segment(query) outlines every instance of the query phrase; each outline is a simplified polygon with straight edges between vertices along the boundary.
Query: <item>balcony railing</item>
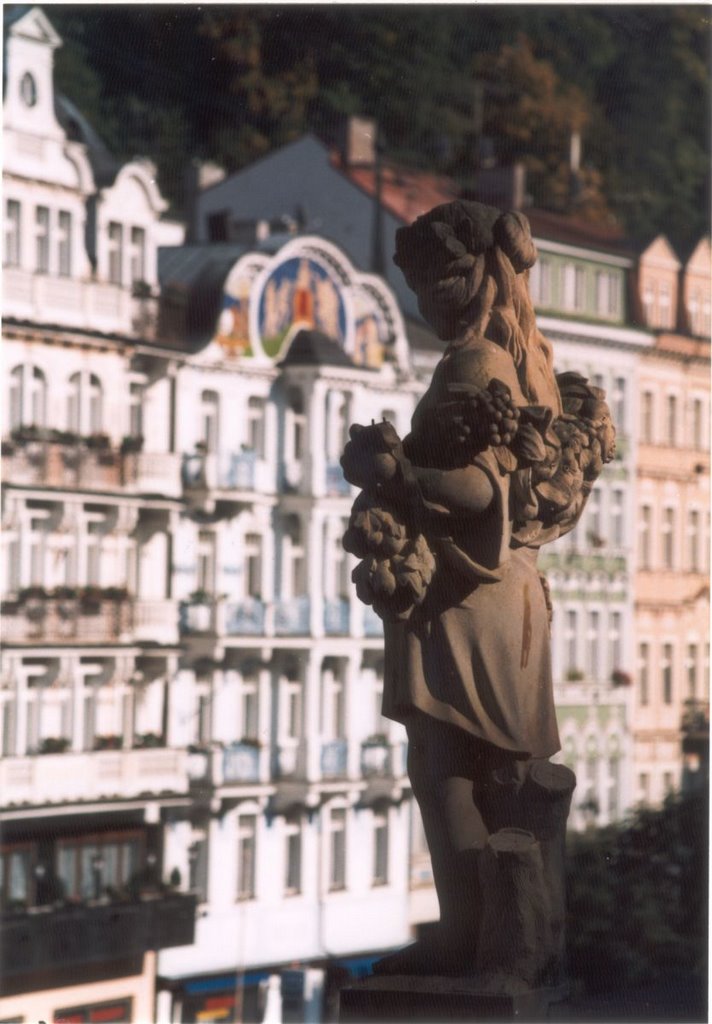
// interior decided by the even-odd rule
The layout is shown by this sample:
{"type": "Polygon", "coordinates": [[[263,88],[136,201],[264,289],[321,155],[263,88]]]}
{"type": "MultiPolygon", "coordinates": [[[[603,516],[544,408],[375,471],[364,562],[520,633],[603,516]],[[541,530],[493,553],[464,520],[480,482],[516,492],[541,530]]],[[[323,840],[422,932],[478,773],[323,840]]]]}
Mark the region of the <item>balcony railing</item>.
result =
{"type": "Polygon", "coordinates": [[[14,267],[3,268],[4,287],[4,315],[59,325],[140,336],[145,339],[155,338],[158,300],[155,296],[138,297],[133,295],[131,290],[113,284],[62,277],[53,277],[14,267]]]}
{"type": "Polygon", "coordinates": [[[321,750],[321,771],[324,778],[341,778],[345,777],[347,773],[348,745],[346,739],[336,739],[323,744],[321,750]]]}
{"type": "Polygon", "coordinates": [[[393,767],[390,747],[387,741],[368,740],[361,744],[361,774],[367,777],[381,777],[391,775],[393,767]]]}
{"type": "Polygon", "coordinates": [[[348,496],[352,493],[349,483],[344,477],[342,467],[337,461],[336,463],[328,463],[326,467],[326,494],[330,496],[348,496]]]}
{"type": "Polygon", "coordinates": [[[0,790],[3,806],[57,804],[72,801],[90,801],[112,798],[128,799],[147,794],[177,793],[182,794],[188,792],[188,751],[180,749],[160,748],[145,748],[128,750],[104,750],[92,752],[69,752],[0,759],[0,790]]]}
{"type": "Polygon", "coordinates": [[[192,944],[194,940],[196,899],[193,895],[173,893],[135,902],[40,908],[17,912],[1,914],[3,941],[0,945],[0,975],[6,979],[36,972],[57,969],[75,970],[83,965],[104,963],[141,955],[148,951],[192,944]]]}
{"type": "Polygon", "coordinates": [[[179,615],[180,633],[185,634],[213,634],[216,629],[216,603],[210,599],[203,601],[195,601],[181,602],[179,609],[179,615]]]}
{"type": "Polygon", "coordinates": [[[226,747],[223,752],[223,782],[228,783],[253,782],[259,781],[260,755],[259,747],[253,744],[242,742],[238,742],[226,747]]]}
{"type": "Polygon", "coordinates": [[[2,453],[2,474],[6,482],[28,486],[45,486],[72,490],[79,489],[105,491],[129,488],[134,491],[178,496],[180,489],[177,456],[167,453],[147,453],[125,452],[115,448],[90,448],[80,441],[70,443],[48,440],[28,440],[20,442],[4,441],[2,453]]]}
{"type": "Polygon", "coordinates": [[[176,602],[172,600],[165,600],[145,601],[141,600],[134,603],[133,610],[133,640],[140,642],[151,642],[168,644],[178,642],[178,607],[176,602]]]}
{"type": "Polygon", "coordinates": [[[182,477],[183,485],[186,490],[255,491],[257,455],[252,451],[242,452],[194,453],[184,455],[182,462],[182,477]]]}
{"type": "Polygon", "coordinates": [[[289,599],[278,599],[274,606],[274,624],[275,634],[279,636],[288,635],[308,635],[310,628],[310,600],[308,595],[301,596],[289,599]]]}
{"type": "Polygon", "coordinates": [[[133,622],[133,611],[131,600],[113,600],[101,599],[89,609],[80,599],[42,598],[22,603],[5,600],[2,605],[3,633],[5,643],[65,642],[74,643],[99,643],[120,641],[130,636],[133,622]]]}
{"type": "Polygon", "coordinates": [[[230,635],[265,635],[265,603],[255,598],[248,598],[242,601],[226,604],[224,610],[224,618],[225,634],[230,635]]]}
{"type": "Polygon", "coordinates": [[[349,631],[349,614],[350,608],[348,598],[340,598],[335,600],[326,599],[324,603],[324,630],[327,635],[346,635],[349,631]]]}

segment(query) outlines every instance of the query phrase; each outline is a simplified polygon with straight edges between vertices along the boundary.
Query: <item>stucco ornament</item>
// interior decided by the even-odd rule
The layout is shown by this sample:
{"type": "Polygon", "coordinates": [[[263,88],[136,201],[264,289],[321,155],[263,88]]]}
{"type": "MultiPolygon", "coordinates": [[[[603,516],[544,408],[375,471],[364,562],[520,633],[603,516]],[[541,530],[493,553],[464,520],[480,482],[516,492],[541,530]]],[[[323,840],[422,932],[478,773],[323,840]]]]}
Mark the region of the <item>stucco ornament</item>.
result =
{"type": "Polygon", "coordinates": [[[564,834],[575,778],[567,768],[548,761],[560,746],[552,693],[549,633],[551,610],[548,588],[537,567],[538,548],[570,531],[578,521],[598,474],[615,453],[615,431],[604,393],[577,373],[554,374],[551,346],[538,329],[528,289],[528,271],[538,257],[526,216],[463,201],[438,207],[398,233],[395,260],[417,296],[422,314],[448,345],[413,416],[410,433],[402,440],[389,422],[353,426],[341,461],[347,480],[363,489],[355,501],[343,546],[360,560],[353,574],[358,596],[383,618],[385,643],[384,714],[405,724],[409,739],[408,770],[428,838],[440,908],[440,923],[431,936],[377,963],[376,973],[468,975],[489,991],[516,992],[563,989],[564,834]]]}

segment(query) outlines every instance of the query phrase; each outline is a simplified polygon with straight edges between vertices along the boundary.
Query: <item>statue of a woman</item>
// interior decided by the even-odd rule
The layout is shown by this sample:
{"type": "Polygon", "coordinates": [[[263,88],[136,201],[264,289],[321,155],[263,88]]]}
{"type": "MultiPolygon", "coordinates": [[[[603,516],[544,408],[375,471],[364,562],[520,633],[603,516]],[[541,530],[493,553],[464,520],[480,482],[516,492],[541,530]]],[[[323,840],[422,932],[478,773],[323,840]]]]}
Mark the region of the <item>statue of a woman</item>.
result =
{"type": "Polygon", "coordinates": [[[550,983],[558,964],[562,915],[562,880],[546,877],[563,869],[560,857],[545,846],[553,827],[531,809],[559,796],[566,809],[558,815],[553,846],[560,849],[573,783],[547,761],[560,748],[551,679],[548,592],[537,568],[538,547],[574,527],[603,463],[613,456],[615,435],[603,393],[577,374],[554,375],[551,347],[538,330],[528,290],[528,272],[537,256],[526,216],[462,201],[438,207],[398,233],[395,261],[417,295],[422,315],[448,345],[412,418],[412,432],[401,442],[390,423],[354,426],[341,462],[347,479],[361,487],[343,545],[362,560],[353,574],[359,596],[383,617],[386,657],[383,714],[405,724],[409,741],[408,770],[428,839],[442,919],[431,937],[379,962],[380,973],[457,973],[504,970],[489,934],[507,915],[487,889],[513,848],[528,879],[539,877],[545,893],[511,893],[515,918],[529,917],[531,935],[505,941],[526,948],[511,971],[531,985],[550,983]]]}

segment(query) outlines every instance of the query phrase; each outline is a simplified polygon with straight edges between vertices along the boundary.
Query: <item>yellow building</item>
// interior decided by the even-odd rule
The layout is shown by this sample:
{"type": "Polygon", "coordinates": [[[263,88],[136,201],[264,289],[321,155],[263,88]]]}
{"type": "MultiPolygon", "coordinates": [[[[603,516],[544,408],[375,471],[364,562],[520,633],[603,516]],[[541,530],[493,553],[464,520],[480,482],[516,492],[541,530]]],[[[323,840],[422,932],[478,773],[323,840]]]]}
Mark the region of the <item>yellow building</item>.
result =
{"type": "Polygon", "coordinates": [[[634,795],[641,801],[658,805],[667,794],[705,775],[709,716],[709,575],[710,263],[710,243],[703,238],[683,268],[669,244],[661,235],[641,254],[638,269],[639,296],[646,325],[655,332],[655,345],[642,353],[639,371],[639,432],[637,498],[636,608],[637,680],[634,703],[634,795]]]}

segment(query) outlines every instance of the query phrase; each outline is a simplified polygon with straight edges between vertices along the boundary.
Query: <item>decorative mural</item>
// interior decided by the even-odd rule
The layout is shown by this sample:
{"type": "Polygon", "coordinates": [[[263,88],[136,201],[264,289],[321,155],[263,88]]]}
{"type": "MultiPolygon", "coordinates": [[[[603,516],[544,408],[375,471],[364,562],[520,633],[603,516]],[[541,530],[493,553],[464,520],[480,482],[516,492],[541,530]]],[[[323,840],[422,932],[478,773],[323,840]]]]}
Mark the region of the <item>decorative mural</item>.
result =
{"type": "Polygon", "coordinates": [[[277,265],[269,276],[262,290],[258,321],[263,351],[270,357],[279,358],[286,353],[287,343],[300,329],[318,329],[344,346],[346,331],[346,318],[343,298],[330,272],[313,258],[302,255],[291,257],[277,265]]]}
{"type": "Polygon", "coordinates": [[[375,276],[357,273],[341,251],[322,239],[303,237],[289,242],[272,257],[259,253],[249,253],[238,260],[225,280],[215,332],[215,341],[230,358],[258,358],[277,362],[284,358],[294,337],[303,329],[317,330],[339,343],[355,365],[378,369],[387,359],[407,360],[407,344],[397,303],[385,282],[375,276]]]}

